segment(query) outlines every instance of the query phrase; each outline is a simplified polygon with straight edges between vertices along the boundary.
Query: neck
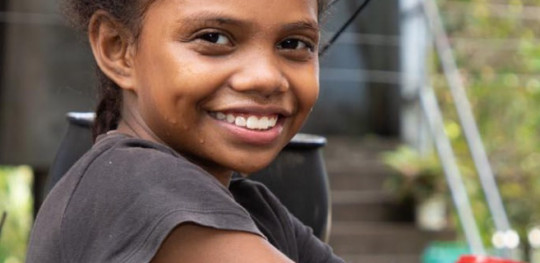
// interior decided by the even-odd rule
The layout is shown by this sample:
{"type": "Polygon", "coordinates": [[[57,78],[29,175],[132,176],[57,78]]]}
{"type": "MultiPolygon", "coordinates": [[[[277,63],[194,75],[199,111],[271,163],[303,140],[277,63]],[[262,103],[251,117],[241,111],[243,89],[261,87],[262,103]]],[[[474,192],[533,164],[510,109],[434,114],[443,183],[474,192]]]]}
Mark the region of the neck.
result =
{"type": "MultiPolygon", "coordinates": [[[[164,141],[159,138],[148,126],[140,114],[134,108],[128,105],[135,105],[136,97],[133,93],[125,92],[123,94],[124,100],[123,107],[121,115],[122,115],[118,125],[117,131],[134,137],[150,141],[164,145],[168,145],[164,141]]],[[[203,160],[201,160],[193,156],[187,156],[179,152],[179,153],[188,159],[193,163],[199,166],[217,179],[223,185],[228,188],[233,172],[229,169],[225,169],[221,167],[203,160]]]]}
{"type": "Polygon", "coordinates": [[[204,169],[213,176],[223,185],[227,188],[229,187],[230,182],[232,178],[233,172],[231,171],[212,171],[212,169],[207,169],[207,167],[201,166],[204,169]]]}
{"type": "MultiPolygon", "coordinates": [[[[119,123],[117,131],[131,136],[137,138],[143,139],[161,144],[166,145],[163,141],[158,138],[154,133],[149,130],[143,128],[139,129],[135,128],[141,126],[129,124],[131,123],[123,118],[122,118],[119,123]]],[[[228,188],[231,179],[233,174],[232,170],[226,170],[213,167],[213,165],[209,164],[205,164],[200,162],[195,159],[188,156],[182,155],[195,164],[199,166],[213,176],[222,184],[227,188],[228,188]]]]}
{"type": "Polygon", "coordinates": [[[162,144],[164,143],[148,126],[138,111],[131,105],[136,105],[136,96],[130,92],[123,91],[123,106],[121,114],[121,118],[119,122],[117,130],[120,132],[127,134],[131,136],[162,144]]]}

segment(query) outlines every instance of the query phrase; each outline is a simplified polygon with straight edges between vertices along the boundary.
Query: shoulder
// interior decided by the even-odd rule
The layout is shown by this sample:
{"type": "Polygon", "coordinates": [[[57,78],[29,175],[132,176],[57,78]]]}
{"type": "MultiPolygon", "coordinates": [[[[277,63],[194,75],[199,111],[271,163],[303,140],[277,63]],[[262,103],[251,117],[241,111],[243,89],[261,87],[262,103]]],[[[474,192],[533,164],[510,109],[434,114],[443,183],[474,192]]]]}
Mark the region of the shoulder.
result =
{"type": "Polygon", "coordinates": [[[178,225],[189,222],[217,229],[237,230],[261,235],[246,210],[236,203],[230,192],[213,177],[167,147],[149,142],[124,136],[120,138],[106,138],[96,144],[93,151],[101,152],[85,165],[81,163],[84,168],[74,169],[71,173],[81,172],[79,181],[72,193],[62,220],[62,240],[66,246],[65,250],[73,255],[69,258],[78,262],[86,261],[91,262],[117,261],[121,262],[146,261],[150,260],[168,234],[178,225]]]}
{"type": "Polygon", "coordinates": [[[343,263],[343,260],[334,255],[330,247],[313,235],[312,229],[306,226],[287,210],[287,209],[273,193],[264,185],[260,183],[249,179],[240,178],[232,181],[230,188],[236,200],[244,207],[248,210],[256,224],[267,237],[270,243],[290,258],[296,262],[308,262],[343,263]]]}
{"type": "Polygon", "coordinates": [[[270,190],[264,184],[245,178],[236,178],[232,180],[229,188],[234,196],[235,200],[245,208],[249,213],[258,227],[268,239],[271,244],[290,258],[296,261],[298,260],[299,252],[297,248],[297,238],[295,234],[295,225],[291,220],[291,216],[288,210],[270,190]]]}
{"type": "Polygon", "coordinates": [[[235,197],[239,199],[248,198],[253,199],[253,197],[257,197],[256,199],[259,201],[270,202],[275,203],[279,203],[279,199],[263,184],[259,182],[246,178],[241,177],[236,175],[231,181],[229,188],[235,197]]]}
{"type": "Polygon", "coordinates": [[[145,195],[153,192],[167,194],[175,193],[180,194],[188,194],[197,190],[216,191],[230,196],[226,188],[221,185],[218,181],[204,170],[186,159],[167,146],[123,135],[116,134],[103,139],[94,146],[98,152],[88,165],[84,165],[84,171],[80,171],[82,179],[77,191],[90,188],[96,191],[141,195],[145,195]],[[194,190],[192,191],[177,191],[179,190],[194,190]],[[146,191],[139,192],[140,188],[146,191]]]}
{"type": "Polygon", "coordinates": [[[273,233],[268,233],[269,235],[279,239],[288,240],[292,240],[292,237],[288,235],[292,231],[292,226],[290,220],[290,214],[286,207],[281,202],[264,184],[245,178],[236,178],[231,181],[229,188],[234,197],[234,199],[248,211],[257,223],[261,224],[260,228],[272,230],[273,233]],[[275,233],[281,233],[278,235],[275,233]]]}

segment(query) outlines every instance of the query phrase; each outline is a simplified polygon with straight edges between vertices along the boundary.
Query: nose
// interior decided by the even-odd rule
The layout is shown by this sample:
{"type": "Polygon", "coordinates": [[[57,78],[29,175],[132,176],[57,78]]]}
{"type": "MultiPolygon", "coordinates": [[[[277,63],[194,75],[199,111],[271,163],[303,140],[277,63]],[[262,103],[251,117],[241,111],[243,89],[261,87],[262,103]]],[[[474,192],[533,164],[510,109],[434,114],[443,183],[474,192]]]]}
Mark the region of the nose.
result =
{"type": "Polygon", "coordinates": [[[231,88],[240,92],[251,92],[256,93],[262,96],[267,97],[287,91],[289,88],[289,82],[285,75],[277,57],[269,51],[264,53],[259,50],[254,56],[247,56],[243,59],[237,61],[238,70],[231,76],[230,83],[231,88]]]}

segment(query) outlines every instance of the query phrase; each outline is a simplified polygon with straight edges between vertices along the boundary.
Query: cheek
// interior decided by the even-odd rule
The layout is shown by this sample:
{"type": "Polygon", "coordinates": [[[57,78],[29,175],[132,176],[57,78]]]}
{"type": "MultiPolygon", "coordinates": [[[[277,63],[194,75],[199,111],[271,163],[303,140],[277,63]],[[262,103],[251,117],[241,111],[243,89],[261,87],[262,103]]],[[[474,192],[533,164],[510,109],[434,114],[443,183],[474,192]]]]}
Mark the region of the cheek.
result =
{"type": "Polygon", "coordinates": [[[318,71],[316,70],[305,71],[305,74],[299,74],[296,82],[296,87],[295,94],[298,100],[300,109],[298,110],[305,111],[311,111],[311,109],[315,103],[318,97],[319,93],[319,86],[318,71]]]}
{"type": "Polygon", "coordinates": [[[155,104],[163,108],[168,107],[170,111],[172,107],[184,110],[186,107],[191,110],[195,111],[197,104],[209,97],[220,87],[221,80],[217,74],[211,74],[211,70],[198,66],[193,67],[198,63],[179,63],[171,69],[154,72],[150,74],[155,80],[147,88],[151,89],[151,96],[155,104]]]}
{"type": "Polygon", "coordinates": [[[168,83],[163,83],[166,85],[176,90],[175,93],[184,95],[186,100],[195,101],[200,101],[208,98],[214,95],[224,84],[233,66],[226,63],[218,63],[214,61],[207,61],[206,59],[192,56],[185,56],[176,64],[175,69],[168,77],[168,83]]]}

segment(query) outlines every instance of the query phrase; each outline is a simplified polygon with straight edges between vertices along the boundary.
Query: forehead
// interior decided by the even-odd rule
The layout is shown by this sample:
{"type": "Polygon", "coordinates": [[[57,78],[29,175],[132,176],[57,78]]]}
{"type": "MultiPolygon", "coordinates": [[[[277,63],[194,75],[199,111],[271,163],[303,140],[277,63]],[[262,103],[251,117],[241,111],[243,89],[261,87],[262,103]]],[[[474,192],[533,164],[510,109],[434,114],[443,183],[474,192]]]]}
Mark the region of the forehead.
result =
{"type": "Polygon", "coordinates": [[[318,0],[158,0],[153,3],[147,11],[147,16],[157,15],[162,20],[174,19],[183,22],[182,20],[196,20],[204,19],[208,17],[223,17],[223,19],[227,19],[249,23],[268,25],[304,22],[316,25],[318,13],[318,0]]]}

